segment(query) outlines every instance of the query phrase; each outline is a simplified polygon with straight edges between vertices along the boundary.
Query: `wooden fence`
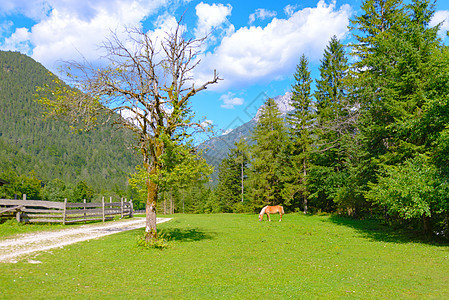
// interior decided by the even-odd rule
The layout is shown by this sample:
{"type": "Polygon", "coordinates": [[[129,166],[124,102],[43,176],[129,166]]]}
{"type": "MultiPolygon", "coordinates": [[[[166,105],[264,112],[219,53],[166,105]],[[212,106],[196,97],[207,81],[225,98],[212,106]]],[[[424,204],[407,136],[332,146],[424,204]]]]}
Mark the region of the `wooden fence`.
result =
{"type": "Polygon", "coordinates": [[[86,201],[79,203],[75,203],[67,202],[66,198],[64,202],[59,202],[35,200],[27,200],[25,194],[22,200],[18,200],[0,199],[0,216],[15,216],[18,222],[39,222],[50,223],[57,222],[65,224],[77,222],[96,221],[104,221],[115,218],[113,216],[119,216],[122,218],[125,216],[133,217],[133,207],[132,202],[121,199],[120,202],[112,202],[112,197],[108,203],[102,197],[102,202],[96,203],[86,203],[86,201]]]}

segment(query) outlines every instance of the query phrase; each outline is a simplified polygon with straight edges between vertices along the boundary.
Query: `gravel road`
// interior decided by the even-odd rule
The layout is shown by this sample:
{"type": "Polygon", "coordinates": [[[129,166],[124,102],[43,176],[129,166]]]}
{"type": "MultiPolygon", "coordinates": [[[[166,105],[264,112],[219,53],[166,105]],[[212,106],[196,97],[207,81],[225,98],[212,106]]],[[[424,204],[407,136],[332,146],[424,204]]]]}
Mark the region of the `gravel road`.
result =
{"type": "MultiPolygon", "coordinates": [[[[61,247],[78,242],[84,241],[116,233],[145,227],[146,218],[139,218],[135,218],[98,224],[83,225],[79,227],[70,229],[65,229],[57,231],[52,231],[38,232],[18,235],[8,239],[0,241],[0,263],[15,263],[19,259],[25,258],[36,252],[49,250],[55,248],[61,247]]],[[[157,218],[157,223],[162,223],[170,220],[170,218],[157,218]]],[[[29,259],[29,263],[39,263],[41,262],[29,259]]]]}

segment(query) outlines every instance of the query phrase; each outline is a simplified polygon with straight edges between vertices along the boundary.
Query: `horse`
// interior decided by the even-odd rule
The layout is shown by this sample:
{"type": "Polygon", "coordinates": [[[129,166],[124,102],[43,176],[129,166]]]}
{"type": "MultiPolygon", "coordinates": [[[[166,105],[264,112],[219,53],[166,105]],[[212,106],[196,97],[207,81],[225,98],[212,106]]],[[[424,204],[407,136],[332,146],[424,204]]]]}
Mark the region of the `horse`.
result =
{"type": "Polygon", "coordinates": [[[259,221],[262,221],[263,219],[264,214],[266,213],[269,221],[271,221],[270,216],[270,214],[279,213],[280,215],[280,220],[278,221],[282,221],[282,217],[284,213],[284,210],[282,206],[277,205],[275,206],[267,206],[263,207],[259,215],[259,221]]]}

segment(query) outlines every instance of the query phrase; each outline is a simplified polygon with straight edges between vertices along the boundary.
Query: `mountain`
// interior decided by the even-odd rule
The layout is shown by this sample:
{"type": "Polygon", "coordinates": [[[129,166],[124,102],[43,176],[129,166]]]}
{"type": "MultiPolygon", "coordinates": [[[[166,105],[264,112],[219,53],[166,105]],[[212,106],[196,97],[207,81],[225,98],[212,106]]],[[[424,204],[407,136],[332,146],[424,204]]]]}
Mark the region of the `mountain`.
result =
{"type": "MultiPolygon", "coordinates": [[[[215,182],[218,177],[218,167],[220,163],[226,156],[230,149],[234,148],[236,143],[242,138],[246,139],[250,145],[252,143],[251,138],[252,132],[257,124],[263,105],[258,108],[258,109],[254,117],[250,121],[231,130],[220,136],[214,137],[202,143],[199,147],[199,149],[203,150],[203,155],[207,162],[214,167],[214,173],[212,174],[212,178],[215,182]]],[[[286,94],[278,96],[274,98],[279,110],[284,118],[293,108],[290,103],[292,94],[288,91],[286,94]]]]}
{"type": "Polygon", "coordinates": [[[76,184],[81,179],[98,191],[104,190],[123,189],[127,186],[127,175],[134,170],[139,161],[139,155],[130,147],[134,140],[131,133],[113,127],[109,125],[101,126],[90,132],[71,132],[69,125],[62,121],[42,118],[43,109],[34,99],[36,86],[42,86],[49,81],[48,70],[28,56],[15,52],[8,52],[0,51],[0,174],[7,170],[12,170],[19,174],[27,173],[34,171],[38,178],[45,183],[56,178],[60,179],[67,183],[76,184]]]}

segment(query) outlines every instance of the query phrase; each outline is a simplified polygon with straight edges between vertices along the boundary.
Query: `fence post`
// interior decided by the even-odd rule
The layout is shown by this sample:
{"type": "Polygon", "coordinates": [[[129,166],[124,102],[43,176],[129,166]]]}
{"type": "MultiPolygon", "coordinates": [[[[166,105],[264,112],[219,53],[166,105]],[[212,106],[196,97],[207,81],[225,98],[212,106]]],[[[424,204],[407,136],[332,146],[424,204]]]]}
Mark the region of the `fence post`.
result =
{"type": "Polygon", "coordinates": [[[123,218],[124,208],[123,196],[121,199],[121,220],[123,218]]]}
{"type": "MultiPolygon", "coordinates": [[[[22,220],[21,217],[21,213],[20,208],[16,213],[16,219],[19,224],[22,220]]],[[[26,201],[26,194],[23,194],[23,200],[26,201]]],[[[24,208],[26,208],[25,206],[24,208]]]]}
{"type": "Polygon", "coordinates": [[[129,202],[130,208],[130,210],[129,217],[133,217],[133,204],[131,199],[129,202]]]}
{"type": "Polygon", "coordinates": [[[104,195],[102,198],[102,219],[104,223],[105,221],[105,206],[104,195]]]}
{"type": "Polygon", "coordinates": [[[84,222],[86,225],[86,217],[87,219],[86,214],[86,199],[83,199],[84,207],[83,206],[84,216],[84,222]]]}
{"type": "Polygon", "coordinates": [[[67,202],[67,198],[64,199],[64,203],[63,218],[63,225],[67,224],[66,223],[66,218],[67,202]]]}

